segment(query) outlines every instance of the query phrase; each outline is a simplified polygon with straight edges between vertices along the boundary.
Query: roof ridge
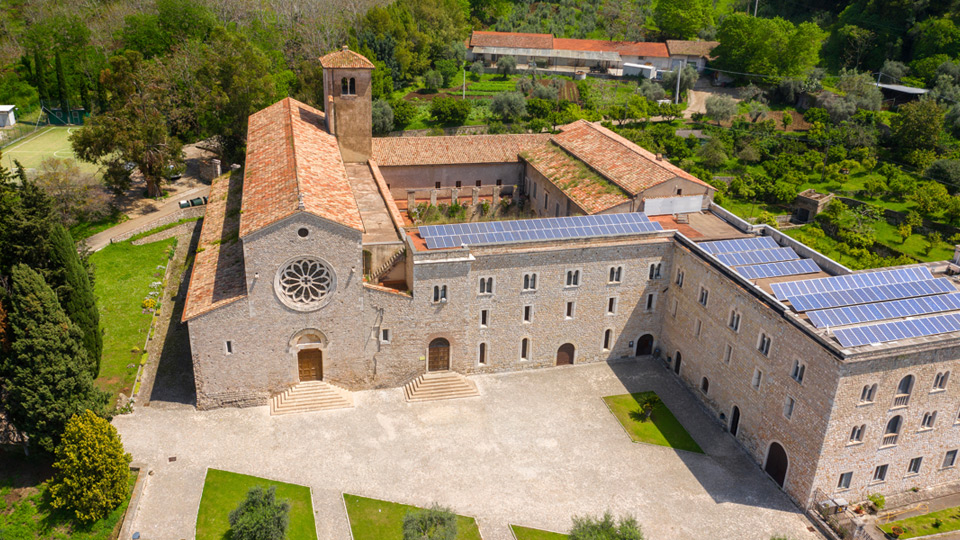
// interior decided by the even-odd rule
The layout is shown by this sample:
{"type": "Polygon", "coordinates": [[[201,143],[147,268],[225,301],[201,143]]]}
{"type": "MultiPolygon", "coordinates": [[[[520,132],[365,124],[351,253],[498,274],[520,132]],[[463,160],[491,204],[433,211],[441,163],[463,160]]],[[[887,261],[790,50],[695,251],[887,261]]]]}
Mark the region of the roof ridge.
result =
{"type": "Polygon", "coordinates": [[[298,211],[304,211],[303,193],[300,184],[300,177],[297,159],[297,150],[296,139],[293,132],[293,119],[292,98],[288,96],[283,101],[285,109],[285,115],[284,115],[286,135],[290,141],[292,163],[295,182],[297,193],[298,211]]]}

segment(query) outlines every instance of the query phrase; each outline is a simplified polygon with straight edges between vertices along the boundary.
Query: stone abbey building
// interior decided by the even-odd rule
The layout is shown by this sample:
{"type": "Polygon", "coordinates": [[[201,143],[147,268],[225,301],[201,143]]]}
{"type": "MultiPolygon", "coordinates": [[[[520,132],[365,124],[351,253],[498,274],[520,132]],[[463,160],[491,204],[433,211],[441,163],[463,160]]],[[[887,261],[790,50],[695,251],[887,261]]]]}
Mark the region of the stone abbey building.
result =
{"type": "Polygon", "coordinates": [[[579,121],[552,134],[371,138],[370,76],[373,64],[346,48],[324,57],[325,113],[288,98],[251,115],[244,172],[218,178],[212,186],[183,314],[188,323],[199,407],[263,405],[306,385],[324,384],[341,392],[405,385],[427,373],[474,374],[616,360],[660,363],[679,377],[754,459],[802,506],[827,497],[861,500],[867,495],[960,481],[956,465],[960,436],[960,384],[950,374],[960,371],[958,267],[953,261],[855,273],[772,228],[745,223],[712,202],[714,188],[599,125],[579,121]],[[504,204],[523,201],[527,219],[421,227],[412,226],[405,211],[454,202],[471,209],[504,204]]]}

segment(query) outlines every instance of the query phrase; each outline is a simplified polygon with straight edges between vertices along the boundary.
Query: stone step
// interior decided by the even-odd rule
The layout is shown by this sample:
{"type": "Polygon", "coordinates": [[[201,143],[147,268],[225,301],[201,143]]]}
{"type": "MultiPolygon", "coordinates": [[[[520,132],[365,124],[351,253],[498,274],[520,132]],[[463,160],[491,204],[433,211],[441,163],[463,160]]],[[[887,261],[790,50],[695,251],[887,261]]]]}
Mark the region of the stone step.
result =
{"type": "Polygon", "coordinates": [[[430,401],[480,396],[474,383],[458,373],[449,372],[432,372],[421,375],[404,386],[405,399],[410,402],[430,401]]]}
{"type": "Polygon", "coordinates": [[[353,407],[352,394],[348,391],[331,384],[321,381],[306,381],[273,396],[270,401],[271,414],[274,415],[353,407]]]}

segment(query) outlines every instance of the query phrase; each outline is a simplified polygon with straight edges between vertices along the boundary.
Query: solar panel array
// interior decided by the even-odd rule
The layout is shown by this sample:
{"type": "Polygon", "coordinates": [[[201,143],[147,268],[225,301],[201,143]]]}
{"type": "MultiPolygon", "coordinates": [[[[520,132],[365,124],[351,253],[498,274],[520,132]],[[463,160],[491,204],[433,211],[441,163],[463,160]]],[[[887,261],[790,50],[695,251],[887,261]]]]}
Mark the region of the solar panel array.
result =
{"type": "Polygon", "coordinates": [[[957,289],[945,278],[854,289],[832,292],[811,294],[796,296],[789,299],[795,311],[800,312],[885,301],[953,292],[957,289]]]}
{"type": "Polygon", "coordinates": [[[907,299],[823,310],[810,312],[809,317],[812,323],[819,328],[834,326],[839,326],[936,313],[956,310],[960,310],[960,292],[942,295],[907,299]]]}
{"type": "Polygon", "coordinates": [[[763,249],[756,251],[752,251],[716,254],[716,257],[723,263],[729,266],[738,266],[795,260],[800,258],[792,248],[788,248],[763,249]]]}
{"type": "Polygon", "coordinates": [[[798,295],[845,290],[874,286],[934,279],[928,268],[922,267],[871,272],[798,281],[772,284],[771,288],[778,299],[787,299],[798,295]]]}
{"type": "Polygon", "coordinates": [[[425,239],[428,249],[454,248],[469,245],[482,245],[594,237],[615,236],[659,231],[663,230],[659,223],[652,222],[642,213],[619,214],[550,218],[424,226],[419,227],[419,234],[425,239]]]}
{"type": "Polygon", "coordinates": [[[867,326],[839,329],[834,332],[839,342],[845,347],[851,347],[895,341],[903,339],[941,334],[960,331],[960,314],[953,313],[924,318],[875,324],[867,326]]]}
{"type": "Polygon", "coordinates": [[[780,248],[779,244],[773,238],[764,236],[742,239],[726,240],[700,243],[699,246],[709,253],[715,255],[723,253],[745,252],[750,251],[780,248]]]}
{"type": "Polygon", "coordinates": [[[738,272],[748,279],[757,279],[778,277],[790,275],[797,275],[809,273],[818,273],[820,269],[815,262],[809,259],[801,259],[797,260],[748,266],[742,266],[735,268],[738,272]]]}

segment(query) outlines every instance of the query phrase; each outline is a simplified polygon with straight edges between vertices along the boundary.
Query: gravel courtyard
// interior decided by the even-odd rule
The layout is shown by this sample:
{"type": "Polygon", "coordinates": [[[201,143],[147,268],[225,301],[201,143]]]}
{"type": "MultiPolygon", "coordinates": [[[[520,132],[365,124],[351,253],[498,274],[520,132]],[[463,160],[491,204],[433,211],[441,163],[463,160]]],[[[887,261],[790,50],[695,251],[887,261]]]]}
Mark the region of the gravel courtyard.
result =
{"type": "Polygon", "coordinates": [[[569,529],[572,514],[633,513],[651,540],[723,539],[766,540],[779,533],[796,540],[818,538],[795,506],[738,447],[734,440],[708,419],[668,371],[648,361],[600,364],[474,377],[482,397],[411,404],[403,400],[402,388],[354,393],[356,408],[271,417],[267,407],[199,412],[187,405],[158,402],[113,420],[129,453],[151,470],[132,527],[146,540],[192,539],[206,467],[216,468],[311,486],[320,539],[350,539],[341,492],[425,506],[436,501],[466,515],[477,516],[484,540],[511,540],[508,523],[562,531],[569,529]],[[631,442],[602,400],[603,396],[655,389],[707,454],[701,455],[631,442]]]}

